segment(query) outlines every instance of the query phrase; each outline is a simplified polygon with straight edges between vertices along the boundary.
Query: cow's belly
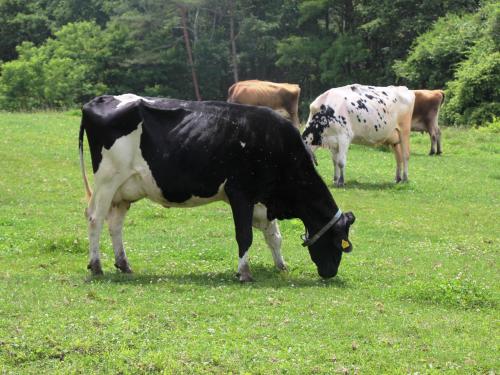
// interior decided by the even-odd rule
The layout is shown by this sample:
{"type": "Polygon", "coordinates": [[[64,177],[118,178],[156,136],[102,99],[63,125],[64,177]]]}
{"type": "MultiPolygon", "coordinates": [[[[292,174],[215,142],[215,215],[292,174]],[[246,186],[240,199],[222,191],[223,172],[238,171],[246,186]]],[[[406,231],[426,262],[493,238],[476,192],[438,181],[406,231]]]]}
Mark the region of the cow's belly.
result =
{"type": "Polygon", "coordinates": [[[353,143],[358,144],[373,146],[384,144],[394,144],[399,142],[399,134],[397,130],[393,127],[385,126],[386,127],[379,128],[378,131],[374,129],[363,130],[355,132],[352,141],[353,143]]]}
{"type": "Polygon", "coordinates": [[[428,130],[425,123],[420,119],[415,119],[417,120],[412,120],[411,125],[411,130],[414,131],[419,131],[421,132],[428,131],[428,130]]]}
{"type": "Polygon", "coordinates": [[[115,202],[126,201],[133,202],[143,198],[147,198],[166,207],[194,207],[207,204],[216,201],[222,200],[227,201],[227,198],[224,189],[225,182],[220,185],[217,191],[213,196],[207,197],[200,197],[193,195],[188,199],[182,202],[172,202],[167,200],[162,193],[155,180],[145,160],[142,159],[135,169],[136,172],[122,184],[115,194],[113,201],[115,202]]]}

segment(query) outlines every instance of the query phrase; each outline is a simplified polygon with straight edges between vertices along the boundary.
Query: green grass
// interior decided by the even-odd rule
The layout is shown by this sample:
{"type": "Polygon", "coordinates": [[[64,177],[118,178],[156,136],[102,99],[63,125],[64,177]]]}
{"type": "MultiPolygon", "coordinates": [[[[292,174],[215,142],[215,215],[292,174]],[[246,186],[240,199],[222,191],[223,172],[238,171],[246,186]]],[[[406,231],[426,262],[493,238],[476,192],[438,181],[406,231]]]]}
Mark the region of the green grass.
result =
{"type": "Polygon", "coordinates": [[[428,157],[429,137],[413,134],[409,184],[393,185],[395,164],[392,154],[383,150],[352,146],[348,156],[345,190],[331,188],[332,167],[328,153],[319,151],[320,171],[342,209],[354,211],[357,219],[350,236],[355,250],[343,258],[338,277],[328,281],[319,280],[314,265],[300,243],[303,225],[297,220],[281,222],[284,256],[290,269],[286,274],[274,270],[271,254],[257,231],[251,251],[251,266],[256,283],[242,285],[236,280],[237,252],[229,206],[219,203],[192,209],[165,209],[143,200],[133,205],[125,225],[125,241],[134,275],[121,275],[113,269],[113,254],[107,231],[103,232],[103,278],[89,278],[86,270],[88,245],[84,215],[85,202],[78,162],[77,141],[79,118],[68,114],[48,113],[22,114],[0,113],[0,373],[62,373],[170,373],[326,373],[499,373],[499,250],[500,134],[446,128],[443,132],[443,157],[428,157]]]}

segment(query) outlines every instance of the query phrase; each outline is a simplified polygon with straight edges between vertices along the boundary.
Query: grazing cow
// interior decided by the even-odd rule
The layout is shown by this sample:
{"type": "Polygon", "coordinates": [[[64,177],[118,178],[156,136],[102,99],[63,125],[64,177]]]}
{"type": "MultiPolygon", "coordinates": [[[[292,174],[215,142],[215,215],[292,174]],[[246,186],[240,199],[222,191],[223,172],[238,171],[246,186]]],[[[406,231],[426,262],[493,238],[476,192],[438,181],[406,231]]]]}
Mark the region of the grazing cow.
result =
{"type": "Polygon", "coordinates": [[[262,106],[266,106],[276,111],[284,117],[292,121],[295,127],[300,128],[300,123],[298,113],[298,105],[300,93],[300,88],[298,84],[278,83],[255,80],[239,81],[231,86],[228,91],[228,102],[251,105],[262,106]]]}
{"type": "Polygon", "coordinates": [[[415,97],[415,103],[412,117],[411,128],[412,131],[426,132],[429,134],[431,141],[431,147],[429,155],[439,155],[442,153],[441,146],[441,133],[438,122],[439,111],[445,97],[443,90],[413,90],[415,97]]]}
{"type": "Polygon", "coordinates": [[[415,95],[405,87],[401,86],[377,87],[355,84],[331,89],[316,98],[310,106],[310,113],[307,124],[302,136],[306,144],[310,145],[313,150],[320,146],[331,150],[334,167],[334,185],[339,186],[344,186],[344,172],[349,144],[354,143],[373,145],[386,144],[392,146],[395,153],[397,164],[395,182],[407,181],[408,176],[409,142],[410,127],[415,95]]]}
{"type": "Polygon", "coordinates": [[[313,165],[310,152],[292,124],[267,108],[217,102],[193,102],[154,98],[142,98],[132,94],[116,96],[99,96],[83,106],[79,140],[80,162],[87,195],[91,197],[86,212],[89,225],[90,259],[88,268],[95,274],[102,274],[99,251],[99,238],[104,221],[107,217],[115,255],[115,266],[123,272],[131,272],[122,241],[122,227],[126,213],[132,203],[146,197],[166,207],[192,207],[220,200],[227,202],[232,210],[239,253],[238,271],[242,282],[251,280],[247,251],[252,244],[252,224],[263,231],[266,241],[270,245],[276,266],[284,270],[285,265],[280,253],[281,238],[275,219],[300,218],[304,223],[308,234],[303,245],[307,246],[320,276],[326,278],[336,276],[343,253],[353,249],[348,237],[349,226],[355,221],[353,213],[342,213],[313,165]],[[83,164],[83,138],[85,132],[88,138],[95,181],[94,192],[90,191],[83,164]]]}

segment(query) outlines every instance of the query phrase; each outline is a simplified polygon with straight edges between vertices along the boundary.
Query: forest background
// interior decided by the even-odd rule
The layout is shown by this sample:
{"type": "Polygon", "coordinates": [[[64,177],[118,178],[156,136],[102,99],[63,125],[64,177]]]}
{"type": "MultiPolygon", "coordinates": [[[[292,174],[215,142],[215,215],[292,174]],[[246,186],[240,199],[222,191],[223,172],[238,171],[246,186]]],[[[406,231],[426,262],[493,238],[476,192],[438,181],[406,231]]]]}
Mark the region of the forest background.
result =
{"type": "Polygon", "coordinates": [[[413,89],[445,89],[446,99],[441,115],[441,124],[459,126],[479,126],[500,121],[500,1],[448,0],[212,0],[171,1],[157,0],[0,0],[0,110],[15,111],[76,108],[96,95],[131,92],[142,95],[170,97],[181,99],[226,100],[228,87],[237,80],[256,79],[295,83],[301,86],[301,118],[306,117],[310,101],[327,89],[355,82],[374,85],[406,85],[413,89]]]}

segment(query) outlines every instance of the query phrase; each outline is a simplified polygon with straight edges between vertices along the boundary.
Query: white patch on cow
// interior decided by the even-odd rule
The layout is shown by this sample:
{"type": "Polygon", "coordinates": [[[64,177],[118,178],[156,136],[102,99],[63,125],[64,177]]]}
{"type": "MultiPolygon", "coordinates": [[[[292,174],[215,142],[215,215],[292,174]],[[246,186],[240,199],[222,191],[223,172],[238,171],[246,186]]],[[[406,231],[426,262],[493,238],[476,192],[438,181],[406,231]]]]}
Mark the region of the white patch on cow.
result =
{"type": "Polygon", "coordinates": [[[220,200],[227,200],[224,190],[225,181],[220,185],[216,194],[210,197],[202,197],[194,196],[183,202],[171,202],[165,199],[153,176],[148,164],[142,155],[140,148],[140,140],[142,132],[142,123],[139,123],[137,129],[125,136],[118,138],[109,150],[102,148],[102,159],[98,170],[95,174],[95,180],[96,186],[102,182],[104,184],[111,179],[119,178],[123,182],[114,193],[113,200],[116,203],[124,201],[133,202],[143,198],[148,198],[166,207],[193,207],[220,200]]]}
{"type": "Polygon", "coordinates": [[[248,252],[247,250],[243,256],[244,257],[239,258],[238,267],[238,273],[242,274],[247,273],[249,268],[248,259],[248,252]]]}
{"type": "Polygon", "coordinates": [[[245,148],[246,144],[245,142],[240,141],[241,147],[244,148],[245,148]]]}
{"type": "Polygon", "coordinates": [[[305,144],[308,145],[312,145],[313,139],[313,134],[308,134],[304,140],[305,144]]]}
{"type": "Polygon", "coordinates": [[[117,108],[119,108],[129,103],[132,103],[141,100],[143,100],[149,103],[154,103],[154,100],[148,99],[145,98],[137,95],[128,93],[129,94],[123,94],[118,96],[114,96],[114,98],[120,102],[117,106],[117,108]]]}
{"type": "Polygon", "coordinates": [[[262,231],[265,240],[272,254],[274,262],[277,268],[281,270],[286,269],[286,265],[281,254],[281,247],[282,239],[277,220],[269,221],[267,217],[267,207],[261,203],[257,203],[254,207],[252,226],[262,231]]]}

